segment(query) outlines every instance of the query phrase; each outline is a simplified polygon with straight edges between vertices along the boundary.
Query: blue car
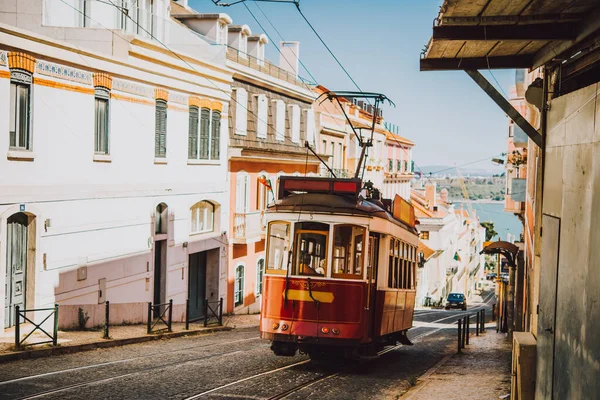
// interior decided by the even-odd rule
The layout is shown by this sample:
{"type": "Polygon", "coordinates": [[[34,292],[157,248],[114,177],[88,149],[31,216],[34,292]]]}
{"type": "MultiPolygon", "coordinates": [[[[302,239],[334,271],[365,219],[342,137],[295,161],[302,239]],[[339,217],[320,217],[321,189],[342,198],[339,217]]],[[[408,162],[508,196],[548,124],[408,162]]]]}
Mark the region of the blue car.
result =
{"type": "Polygon", "coordinates": [[[463,293],[450,293],[448,296],[446,304],[445,309],[448,310],[451,308],[459,308],[463,310],[467,310],[467,303],[463,293]]]}

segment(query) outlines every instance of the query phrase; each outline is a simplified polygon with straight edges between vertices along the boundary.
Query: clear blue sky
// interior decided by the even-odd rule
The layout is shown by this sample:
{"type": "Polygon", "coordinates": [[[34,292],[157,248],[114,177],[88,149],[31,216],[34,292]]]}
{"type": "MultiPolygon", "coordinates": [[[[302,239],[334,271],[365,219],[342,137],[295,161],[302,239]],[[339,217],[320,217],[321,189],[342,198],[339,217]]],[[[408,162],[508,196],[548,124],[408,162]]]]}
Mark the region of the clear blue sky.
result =
{"type": "MultiPolygon", "coordinates": [[[[419,72],[420,53],[432,35],[432,23],[443,0],[300,0],[300,6],[309,20],[361,88],[365,91],[383,92],[396,103],[396,108],[386,107],[384,111],[385,119],[400,126],[401,134],[415,142],[414,159],[419,166],[461,164],[506,152],[507,117],[464,72],[419,72]]],[[[300,16],[294,5],[247,1],[246,3],[276,44],[281,40],[256,6],[266,14],[285,40],[300,41],[300,58],[318,82],[332,90],[356,90],[351,82],[300,16]]],[[[224,12],[231,16],[234,24],[248,24],[254,34],[263,32],[242,3],[228,7],[216,7],[211,0],[189,0],[190,6],[200,12],[224,12]]],[[[495,70],[494,74],[505,94],[514,80],[514,70],[495,70]]],[[[280,56],[270,42],[266,58],[278,63],[280,56]]],[[[468,168],[493,168],[489,160],[468,168]]],[[[483,74],[495,85],[488,71],[483,74]]],[[[300,75],[309,77],[304,70],[300,75]]],[[[223,0],[230,3],[235,0],[223,0]]]]}

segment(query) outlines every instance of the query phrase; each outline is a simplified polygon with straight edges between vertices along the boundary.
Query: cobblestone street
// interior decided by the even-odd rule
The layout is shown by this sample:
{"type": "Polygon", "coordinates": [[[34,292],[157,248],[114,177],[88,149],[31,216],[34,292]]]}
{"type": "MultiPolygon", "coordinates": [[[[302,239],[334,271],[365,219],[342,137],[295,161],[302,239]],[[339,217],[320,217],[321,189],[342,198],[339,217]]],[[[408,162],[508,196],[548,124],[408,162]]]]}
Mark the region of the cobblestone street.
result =
{"type": "MultiPolygon", "coordinates": [[[[259,340],[257,328],[242,327],[232,331],[196,337],[186,337],[39,359],[23,360],[0,365],[0,399],[44,398],[57,399],[92,398],[97,399],[129,399],[133,398],[156,399],[168,398],[173,399],[203,398],[212,399],[264,399],[275,398],[300,399],[316,396],[332,399],[398,399],[416,382],[417,378],[446,356],[455,352],[456,320],[464,311],[418,310],[415,317],[415,326],[409,334],[415,345],[391,348],[375,360],[341,364],[317,363],[300,354],[291,358],[274,356],[270,350],[268,341],[259,340]]],[[[481,308],[476,303],[469,311],[481,308]]],[[[482,340],[474,337],[473,341],[482,340]]]]}

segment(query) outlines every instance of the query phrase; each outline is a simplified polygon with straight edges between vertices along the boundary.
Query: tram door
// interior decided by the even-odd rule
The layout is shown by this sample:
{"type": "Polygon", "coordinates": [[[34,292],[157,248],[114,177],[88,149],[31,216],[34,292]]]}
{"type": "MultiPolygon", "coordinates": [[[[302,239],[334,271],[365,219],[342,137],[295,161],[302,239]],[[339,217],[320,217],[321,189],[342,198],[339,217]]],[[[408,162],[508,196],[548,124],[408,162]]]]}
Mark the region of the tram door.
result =
{"type": "Polygon", "coordinates": [[[369,337],[373,337],[373,332],[375,323],[376,307],[377,280],[378,270],[379,246],[380,238],[378,233],[373,232],[369,234],[369,248],[367,272],[368,288],[368,302],[369,312],[368,333],[369,337]]]}

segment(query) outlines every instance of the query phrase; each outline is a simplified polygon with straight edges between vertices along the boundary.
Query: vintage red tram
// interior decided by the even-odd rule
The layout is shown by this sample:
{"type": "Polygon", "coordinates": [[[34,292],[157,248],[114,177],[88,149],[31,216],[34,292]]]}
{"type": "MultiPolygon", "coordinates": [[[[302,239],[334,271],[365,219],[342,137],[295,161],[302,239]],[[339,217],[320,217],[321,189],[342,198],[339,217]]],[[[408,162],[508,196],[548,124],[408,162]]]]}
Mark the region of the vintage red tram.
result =
{"type": "Polygon", "coordinates": [[[370,190],[364,190],[360,179],[341,179],[293,177],[280,177],[278,201],[267,210],[266,217],[267,229],[266,268],[263,287],[263,300],[260,326],[261,338],[272,341],[271,347],[276,355],[293,356],[298,349],[316,359],[336,352],[347,355],[369,355],[386,345],[401,343],[411,344],[405,334],[412,325],[415,297],[418,234],[415,228],[414,210],[410,204],[398,196],[392,201],[374,199],[370,190]]]}

